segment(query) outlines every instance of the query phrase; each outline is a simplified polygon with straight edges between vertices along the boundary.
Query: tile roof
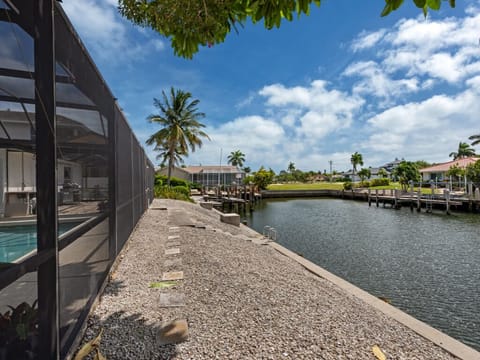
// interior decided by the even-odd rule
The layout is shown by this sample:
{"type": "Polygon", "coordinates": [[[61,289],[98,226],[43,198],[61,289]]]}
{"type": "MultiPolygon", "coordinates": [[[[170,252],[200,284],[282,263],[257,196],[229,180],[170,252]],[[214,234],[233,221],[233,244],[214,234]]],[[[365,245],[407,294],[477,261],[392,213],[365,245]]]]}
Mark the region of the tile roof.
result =
{"type": "Polygon", "coordinates": [[[421,174],[422,173],[429,172],[427,173],[436,172],[445,172],[449,170],[452,166],[456,165],[461,168],[466,168],[467,165],[474,163],[479,160],[480,160],[480,158],[476,157],[470,157],[468,158],[464,158],[447,162],[435,165],[430,167],[424,168],[419,170],[421,174]]]}
{"type": "Polygon", "coordinates": [[[235,166],[225,165],[227,166],[188,166],[181,169],[185,171],[192,174],[201,173],[242,173],[243,171],[239,169],[235,166]]]}

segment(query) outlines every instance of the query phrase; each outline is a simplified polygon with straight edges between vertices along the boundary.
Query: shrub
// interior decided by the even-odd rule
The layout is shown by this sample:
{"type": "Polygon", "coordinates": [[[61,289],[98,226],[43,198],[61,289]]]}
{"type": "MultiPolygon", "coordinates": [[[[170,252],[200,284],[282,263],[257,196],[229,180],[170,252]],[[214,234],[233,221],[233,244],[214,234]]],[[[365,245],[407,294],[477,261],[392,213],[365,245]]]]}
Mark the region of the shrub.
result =
{"type": "Polygon", "coordinates": [[[249,185],[249,184],[254,182],[254,178],[253,175],[247,175],[249,176],[245,176],[245,178],[243,180],[243,184],[245,185],[249,185]]]}
{"type": "Polygon", "coordinates": [[[160,198],[173,199],[186,201],[193,202],[193,200],[189,197],[189,193],[187,194],[184,193],[184,190],[179,190],[171,187],[165,186],[157,186],[159,187],[155,187],[155,189],[154,194],[156,198],[160,198]]]}
{"type": "MultiPolygon", "coordinates": [[[[171,177],[170,182],[170,186],[174,187],[179,186],[184,186],[189,188],[190,187],[188,181],[174,177],[171,177]]],[[[157,174],[155,177],[155,185],[165,185],[168,183],[167,178],[167,176],[157,174]]]]}
{"type": "Polygon", "coordinates": [[[190,191],[188,187],[184,186],[174,186],[173,185],[172,190],[178,192],[187,196],[191,195],[190,194],[190,191]]]}
{"type": "Polygon", "coordinates": [[[271,169],[267,170],[262,166],[254,175],[253,183],[261,189],[263,189],[261,190],[267,189],[268,185],[272,183],[274,178],[275,174],[271,169]]]}
{"type": "Polygon", "coordinates": [[[155,179],[154,184],[156,186],[163,186],[163,177],[160,175],[155,175],[155,179]]]}
{"type": "Polygon", "coordinates": [[[351,181],[347,181],[345,182],[344,182],[343,186],[344,190],[352,190],[353,186],[352,187],[352,183],[351,181]]]}
{"type": "Polygon", "coordinates": [[[198,183],[191,183],[190,186],[191,190],[192,189],[202,190],[202,184],[198,183]]]}
{"type": "Polygon", "coordinates": [[[386,186],[390,185],[390,180],[387,178],[381,178],[377,179],[372,179],[370,182],[370,186],[374,187],[377,186],[386,186]]]}
{"type": "Polygon", "coordinates": [[[361,181],[358,187],[367,188],[371,186],[371,183],[368,181],[361,181]]]}

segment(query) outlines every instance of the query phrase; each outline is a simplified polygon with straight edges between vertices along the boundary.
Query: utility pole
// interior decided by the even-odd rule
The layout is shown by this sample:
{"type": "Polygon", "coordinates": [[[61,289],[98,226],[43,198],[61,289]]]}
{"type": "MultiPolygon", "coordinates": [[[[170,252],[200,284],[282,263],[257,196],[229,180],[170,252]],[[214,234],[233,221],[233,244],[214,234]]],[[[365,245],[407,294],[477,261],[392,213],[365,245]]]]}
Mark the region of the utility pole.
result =
{"type": "Polygon", "coordinates": [[[332,182],[332,176],[333,178],[332,169],[333,161],[331,160],[329,160],[330,170],[330,182],[332,182]]]}
{"type": "Polygon", "coordinates": [[[221,181],[221,177],[222,163],[222,150],[223,150],[221,147],[220,152],[220,169],[218,175],[218,187],[220,188],[221,181]]]}

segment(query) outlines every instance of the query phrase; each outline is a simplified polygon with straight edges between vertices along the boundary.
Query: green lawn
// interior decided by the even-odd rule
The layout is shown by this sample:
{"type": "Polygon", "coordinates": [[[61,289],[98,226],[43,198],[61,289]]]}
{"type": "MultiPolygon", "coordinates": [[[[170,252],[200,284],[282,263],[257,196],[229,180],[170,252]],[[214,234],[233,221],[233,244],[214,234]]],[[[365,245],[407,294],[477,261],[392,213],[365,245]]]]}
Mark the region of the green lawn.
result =
{"type": "MultiPolygon", "coordinates": [[[[299,183],[277,184],[272,184],[268,186],[267,190],[330,190],[343,190],[343,183],[339,182],[333,183],[323,182],[318,183],[299,183]]],[[[377,189],[379,190],[388,189],[401,189],[401,185],[398,183],[392,183],[387,186],[379,186],[369,188],[373,191],[377,189]]],[[[431,189],[427,188],[422,188],[422,194],[431,194],[431,189]]],[[[419,189],[417,187],[413,189],[416,191],[419,189]]]]}
{"type": "Polygon", "coordinates": [[[324,189],[331,190],[343,190],[343,183],[332,183],[322,182],[320,183],[300,183],[278,184],[272,184],[268,186],[267,190],[326,190],[324,189]]]}

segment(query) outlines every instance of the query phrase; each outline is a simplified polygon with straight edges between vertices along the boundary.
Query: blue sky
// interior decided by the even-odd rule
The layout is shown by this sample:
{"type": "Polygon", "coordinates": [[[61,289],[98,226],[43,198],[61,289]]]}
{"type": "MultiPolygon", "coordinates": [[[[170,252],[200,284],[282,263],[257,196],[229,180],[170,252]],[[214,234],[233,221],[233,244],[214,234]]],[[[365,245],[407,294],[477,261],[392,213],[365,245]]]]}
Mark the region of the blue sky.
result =
{"type": "MultiPolygon", "coordinates": [[[[239,149],[246,154],[246,165],[255,170],[262,165],[278,171],[287,168],[290,161],[304,171],[329,169],[328,161],[332,159],[334,170],[348,170],[350,155],[356,151],[362,154],[366,166],[378,166],[397,158],[435,162],[449,161],[448,154],[456,150],[460,141],[468,141],[468,136],[480,133],[480,2],[472,0],[457,2],[457,8],[451,10],[445,2],[441,11],[431,12],[426,20],[409,0],[401,9],[385,18],[379,17],[384,1],[366,1],[324,0],[320,8],[313,7],[310,16],[284,23],[280,29],[266,30],[262,24],[246,24],[239,32],[230,34],[224,44],[202,48],[191,61],[175,57],[167,39],[147,29],[136,27],[120,17],[116,9],[116,0],[63,0],[63,6],[125,113],[139,140],[143,143],[157,129],[145,119],[154,112],[153,99],[172,86],[191,92],[193,97],[200,100],[199,109],[207,115],[203,120],[211,140],[185,160],[186,165],[218,165],[222,150],[224,165],[229,152],[239,149]]],[[[147,152],[153,161],[156,154],[147,146],[147,152]]]]}

